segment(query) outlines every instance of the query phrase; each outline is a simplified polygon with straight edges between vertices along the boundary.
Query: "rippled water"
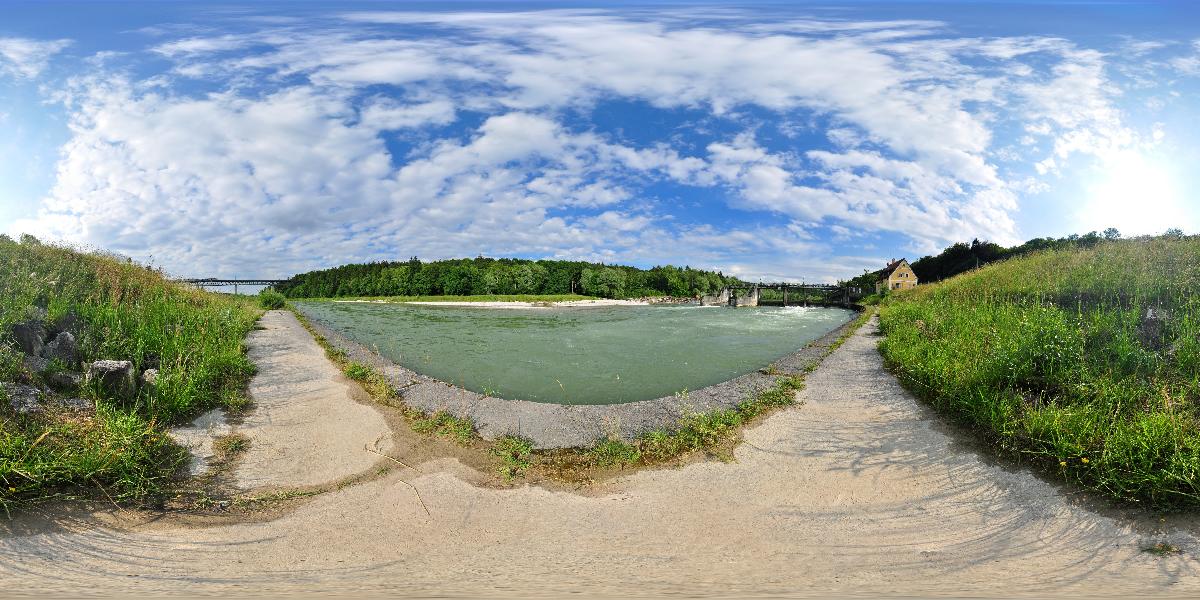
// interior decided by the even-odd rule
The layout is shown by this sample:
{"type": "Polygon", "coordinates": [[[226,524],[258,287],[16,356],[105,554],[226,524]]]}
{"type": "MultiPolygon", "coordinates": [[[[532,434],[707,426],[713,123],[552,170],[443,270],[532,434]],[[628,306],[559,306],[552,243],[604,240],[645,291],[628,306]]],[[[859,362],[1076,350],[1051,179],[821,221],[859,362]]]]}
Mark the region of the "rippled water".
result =
{"type": "Polygon", "coordinates": [[[739,308],[684,306],[635,306],[533,309],[491,309],[390,304],[309,302],[299,304],[300,310],[361,343],[378,349],[385,357],[416,371],[491,396],[555,403],[608,404],[651,399],[711,385],[758,369],[814,340],[852,318],[852,311],[832,308],[777,307],[739,308]]]}

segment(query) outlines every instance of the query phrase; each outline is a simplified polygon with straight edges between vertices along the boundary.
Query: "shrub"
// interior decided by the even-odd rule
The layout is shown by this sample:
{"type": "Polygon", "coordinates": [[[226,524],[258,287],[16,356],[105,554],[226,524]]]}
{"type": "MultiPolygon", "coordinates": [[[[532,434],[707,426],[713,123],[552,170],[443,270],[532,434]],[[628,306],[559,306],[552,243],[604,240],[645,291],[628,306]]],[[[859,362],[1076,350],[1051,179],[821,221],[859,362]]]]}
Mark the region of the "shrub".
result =
{"type": "Polygon", "coordinates": [[[259,306],[264,309],[269,310],[275,310],[283,308],[286,302],[286,297],[282,294],[271,288],[264,288],[258,295],[259,306]]]}

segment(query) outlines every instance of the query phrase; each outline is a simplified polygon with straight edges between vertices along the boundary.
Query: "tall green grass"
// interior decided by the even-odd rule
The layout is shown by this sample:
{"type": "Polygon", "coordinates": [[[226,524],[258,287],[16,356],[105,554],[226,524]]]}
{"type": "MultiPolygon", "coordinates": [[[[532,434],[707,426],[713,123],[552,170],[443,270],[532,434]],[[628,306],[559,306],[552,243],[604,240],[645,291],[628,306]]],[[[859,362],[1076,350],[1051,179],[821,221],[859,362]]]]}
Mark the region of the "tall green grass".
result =
{"type": "Polygon", "coordinates": [[[132,361],[138,370],[154,367],[160,370],[156,386],[143,386],[135,399],[123,401],[98,395],[98,391],[85,387],[76,394],[94,399],[97,407],[94,417],[53,412],[22,416],[11,412],[6,401],[0,404],[0,509],[7,509],[13,501],[36,498],[80,486],[101,488],[116,499],[141,499],[160,489],[184,456],[168,441],[163,429],[209,407],[244,405],[243,390],[254,369],[244,352],[243,339],[260,315],[251,299],[214,294],[175,285],[156,272],[118,257],[84,253],[27,239],[20,244],[0,235],[0,380],[41,385],[38,375],[26,371],[10,336],[11,324],[26,319],[32,306],[46,308],[49,323],[74,313],[82,323],[79,340],[82,360],[112,359],[132,361]]]}
{"type": "Polygon", "coordinates": [[[888,296],[881,310],[881,327],[887,338],[879,346],[889,367],[937,408],[983,433],[1001,449],[1029,458],[1066,479],[1124,501],[1160,506],[1200,506],[1200,238],[1176,239],[1158,238],[1105,242],[1091,249],[1048,251],[991,265],[940,283],[888,296]],[[1150,310],[1160,319],[1146,318],[1150,310]]]}

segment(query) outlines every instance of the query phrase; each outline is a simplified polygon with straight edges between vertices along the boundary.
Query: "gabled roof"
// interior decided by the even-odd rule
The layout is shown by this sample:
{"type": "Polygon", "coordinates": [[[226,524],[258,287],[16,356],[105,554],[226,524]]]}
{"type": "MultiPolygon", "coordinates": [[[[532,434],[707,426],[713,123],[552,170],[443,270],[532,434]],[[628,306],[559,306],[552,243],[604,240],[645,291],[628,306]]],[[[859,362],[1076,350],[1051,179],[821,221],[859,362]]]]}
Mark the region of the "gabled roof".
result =
{"type": "Polygon", "coordinates": [[[887,278],[902,264],[907,264],[905,257],[900,259],[894,259],[888,263],[884,269],[874,272],[881,279],[887,278]]]}
{"type": "Polygon", "coordinates": [[[901,258],[889,262],[887,266],[883,271],[886,275],[890,275],[897,268],[902,264],[907,264],[906,258],[901,258]]]}

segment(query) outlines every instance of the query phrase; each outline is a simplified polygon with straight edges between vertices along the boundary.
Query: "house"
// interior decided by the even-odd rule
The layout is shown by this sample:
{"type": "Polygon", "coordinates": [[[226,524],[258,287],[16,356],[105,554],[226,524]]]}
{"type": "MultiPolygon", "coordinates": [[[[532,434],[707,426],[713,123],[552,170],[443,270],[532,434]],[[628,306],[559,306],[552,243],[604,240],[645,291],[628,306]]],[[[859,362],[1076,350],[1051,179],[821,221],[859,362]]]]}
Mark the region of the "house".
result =
{"type": "Polygon", "coordinates": [[[876,292],[880,293],[885,290],[898,290],[915,288],[918,283],[918,278],[905,258],[891,260],[885,268],[876,272],[877,277],[876,292]]]}

